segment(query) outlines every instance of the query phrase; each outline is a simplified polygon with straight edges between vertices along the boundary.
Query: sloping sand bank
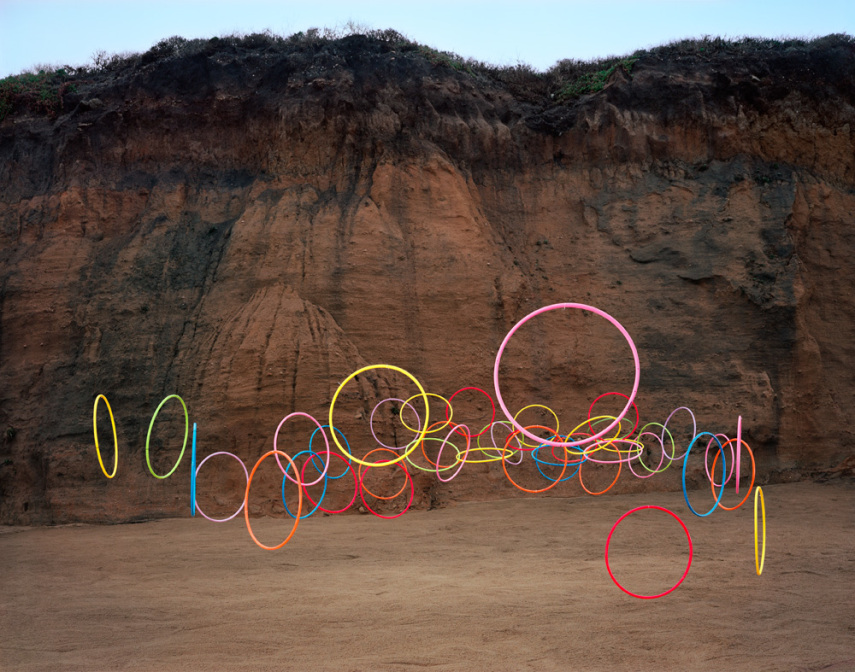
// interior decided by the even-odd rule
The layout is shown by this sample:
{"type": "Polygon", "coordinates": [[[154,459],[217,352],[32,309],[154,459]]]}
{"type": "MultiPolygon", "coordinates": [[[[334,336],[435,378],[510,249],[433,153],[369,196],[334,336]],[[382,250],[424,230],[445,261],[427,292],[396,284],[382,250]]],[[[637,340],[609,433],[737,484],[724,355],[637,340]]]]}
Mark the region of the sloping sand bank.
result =
{"type": "MultiPolygon", "coordinates": [[[[365,516],[314,517],[301,522],[291,542],[279,551],[263,551],[251,541],[242,518],[221,525],[190,517],[130,525],[3,529],[0,539],[0,670],[547,670],[855,670],[855,485],[839,482],[833,485],[801,483],[765,487],[768,543],[763,576],[755,575],[752,497],[741,510],[697,518],[688,511],[681,493],[506,501],[413,512],[391,521],[365,516]],[[695,547],[688,577],[674,592],[656,601],[635,599],[618,590],[606,572],[602,551],[611,526],[625,511],[649,503],[675,511],[687,525],[695,547]]],[[[613,571],[629,590],[661,593],[680,578],[688,558],[688,543],[679,523],[660,511],[646,510],[627,517],[616,530],[609,552],[613,571]]],[[[272,546],[287,536],[291,521],[259,518],[252,527],[261,541],[272,546]]],[[[689,493],[697,510],[706,511],[712,501],[708,491],[689,493]]]]}

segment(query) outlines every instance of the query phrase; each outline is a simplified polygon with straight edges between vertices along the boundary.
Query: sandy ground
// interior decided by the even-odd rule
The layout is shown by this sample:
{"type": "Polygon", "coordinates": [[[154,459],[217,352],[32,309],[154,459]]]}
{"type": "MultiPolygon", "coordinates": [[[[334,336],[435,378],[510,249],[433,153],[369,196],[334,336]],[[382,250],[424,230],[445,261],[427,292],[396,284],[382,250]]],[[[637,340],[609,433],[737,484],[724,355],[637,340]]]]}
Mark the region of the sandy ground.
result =
{"type": "MultiPolygon", "coordinates": [[[[414,512],[392,521],[361,515],[313,517],[301,522],[293,540],[280,551],[262,551],[251,541],[242,518],[221,525],[187,517],[131,525],[4,529],[0,537],[0,668],[7,670],[599,670],[855,670],[855,485],[838,482],[834,485],[800,483],[765,487],[769,541],[764,572],[758,578],[754,565],[753,511],[749,506],[700,519],[689,513],[680,493],[558,499],[512,500],[414,512]],[[607,574],[602,554],[609,529],[621,514],[645,503],[670,508],[686,522],[694,543],[694,558],[687,579],[672,593],[658,600],[637,600],[618,590],[607,574]]],[[[629,588],[638,592],[661,592],[678,579],[688,560],[688,544],[680,525],[664,513],[649,509],[626,518],[616,530],[610,550],[613,572],[629,588]]],[[[272,545],[285,538],[291,523],[285,519],[258,519],[252,527],[262,542],[272,545]]],[[[697,492],[696,509],[708,502],[697,492]]]]}

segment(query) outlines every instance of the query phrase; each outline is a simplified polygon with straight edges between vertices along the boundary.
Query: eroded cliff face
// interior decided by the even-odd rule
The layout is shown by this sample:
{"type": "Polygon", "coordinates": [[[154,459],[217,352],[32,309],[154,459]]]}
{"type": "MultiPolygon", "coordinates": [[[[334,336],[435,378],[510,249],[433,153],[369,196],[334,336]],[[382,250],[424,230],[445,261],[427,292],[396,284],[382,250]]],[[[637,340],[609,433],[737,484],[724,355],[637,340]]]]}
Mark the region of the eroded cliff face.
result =
{"type": "MultiPolygon", "coordinates": [[[[112,521],[185,513],[189,499],[189,450],[173,478],[157,481],[147,471],[144,446],[151,416],[163,396],[180,393],[198,426],[199,458],[222,449],[236,454],[250,467],[272,444],[279,419],[297,410],[327,422],[330,401],[343,378],[367,364],[391,364],[413,373],[428,391],[447,396],[468,385],[493,392],[492,373],[497,347],[516,321],[540,306],[560,302],[590,303],[619,319],[638,345],[642,364],[638,401],[642,422],[663,421],[678,405],[692,408],[702,429],[733,434],[740,414],[762,483],[851,468],[853,369],[852,214],[855,210],[855,54],[850,44],[747,60],[644,57],[599,93],[559,105],[441,65],[375,40],[353,37],[297,54],[232,53],[227,50],[154,61],[128,75],[82,89],[57,119],[17,116],[0,125],[0,423],[5,431],[0,458],[0,523],[112,521]],[[119,474],[110,481],[100,473],[92,441],[92,404],[97,394],[106,394],[117,418],[119,474]]],[[[502,391],[511,408],[547,403],[572,429],[598,394],[632,387],[631,354],[622,337],[600,317],[565,311],[534,320],[513,339],[501,371],[502,391]]],[[[374,370],[355,379],[337,403],[335,421],[363,454],[368,448],[364,422],[379,399],[414,395],[416,386],[392,370],[374,370]]],[[[472,464],[448,485],[417,472],[414,506],[516,495],[498,464],[472,464]]],[[[246,481],[233,459],[206,464],[199,495],[213,512],[234,510],[246,481]]],[[[178,456],[185,424],[177,406],[164,407],[155,431],[153,466],[164,474],[178,456]]],[[[482,428],[491,418],[485,396],[461,394],[454,418],[482,428]]],[[[312,424],[298,418],[280,432],[280,446],[292,454],[307,447],[312,424]]],[[[666,473],[643,481],[625,473],[613,491],[679,487],[679,474],[666,473]]],[[[260,478],[251,513],[277,513],[275,473],[260,478]]],[[[112,431],[102,406],[98,427],[106,464],[112,465],[112,431]]],[[[584,474],[589,487],[608,486],[614,470],[594,467],[584,474]]],[[[391,438],[395,417],[389,404],[378,410],[378,427],[391,438]]],[[[553,490],[557,496],[582,493],[575,482],[553,490]]],[[[531,466],[519,479],[535,484],[531,466]]],[[[346,500],[344,482],[330,488],[346,500]]]]}

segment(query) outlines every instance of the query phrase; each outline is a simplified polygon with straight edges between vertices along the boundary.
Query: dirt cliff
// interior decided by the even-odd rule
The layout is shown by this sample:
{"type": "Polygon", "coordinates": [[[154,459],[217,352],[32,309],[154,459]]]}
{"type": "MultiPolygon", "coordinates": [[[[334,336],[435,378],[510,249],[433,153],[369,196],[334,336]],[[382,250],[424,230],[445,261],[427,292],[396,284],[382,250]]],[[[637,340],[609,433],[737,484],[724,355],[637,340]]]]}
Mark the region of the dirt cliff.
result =
{"type": "MultiPolygon", "coordinates": [[[[698,49],[660,48],[599,71],[602,87],[572,88],[585,77],[480,68],[386,34],[281,42],[209,40],[191,50],[165,43],[139,57],[78,76],[50,111],[21,107],[5,116],[0,131],[0,523],[115,521],[186,513],[189,499],[189,449],[173,477],[159,481],[148,473],[144,446],[153,412],[165,395],[180,394],[198,426],[199,459],[218,450],[233,452],[250,468],[269,449],[281,417],[300,410],[326,424],[329,405],[341,381],[363,365],[388,363],[412,373],[428,391],[446,396],[474,385],[493,394],[492,371],[498,345],[517,320],[547,303],[576,302],[601,308],[624,324],[642,357],[638,405],[643,422],[663,422],[675,407],[690,406],[701,429],[733,435],[740,414],[762,483],[852,472],[854,313],[852,256],[855,251],[855,43],[844,35],[799,45],[746,49],[718,40],[698,49]],[[97,394],[106,394],[117,420],[119,473],[108,481],[98,467],[92,435],[92,406],[97,394]]],[[[621,334],[596,315],[564,310],[532,321],[512,340],[501,370],[503,396],[514,410],[538,402],[556,410],[568,430],[585,418],[595,396],[632,387],[632,358],[621,334]]],[[[337,403],[336,422],[365,454],[364,421],[381,398],[413,396],[416,386],[392,370],[375,370],[350,383],[337,403]]],[[[449,484],[423,472],[415,475],[415,507],[515,495],[499,464],[470,464],[449,484]]],[[[199,497],[214,513],[234,510],[246,481],[239,465],[223,457],[200,472],[199,497]]],[[[163,475],[177,459],[185,427],[180,405],[163,407],[153,433],[152,466],[163,475]]],[[[455,399],[455,418],[480,429],[491,420],[487,397],[470,391],[455,399]]],[[[307,448],[312,426],[303,417],[284,426],[279,445],[292,454],[307,448]]],[[[614,491],[681,487],[674,469],[648,480],[622,475],[614,491]]],[[[279,488],[273,471],[260,477],[253,515],[282,509],[264,493],[279,488]]],[[[98,431],[108,469],[112,462],[112,431],[102,405],[98,431]]],[[[584,465],[588,487],[608,486],[614,468],[584,465]]],[[[378,427],[392,437],[397,406],[378,408],[378,427]]],[[[557,496],[583,493],[576,481],[554,489],[557,496]]],[[[537,472],[531,465],[518,477],[534,488],[537,472]]],[[[344,480],[329,487],[346,500],[344,480]]],[[[430,407],[431,420],[443,414],[442,403],[430,407]]]]}

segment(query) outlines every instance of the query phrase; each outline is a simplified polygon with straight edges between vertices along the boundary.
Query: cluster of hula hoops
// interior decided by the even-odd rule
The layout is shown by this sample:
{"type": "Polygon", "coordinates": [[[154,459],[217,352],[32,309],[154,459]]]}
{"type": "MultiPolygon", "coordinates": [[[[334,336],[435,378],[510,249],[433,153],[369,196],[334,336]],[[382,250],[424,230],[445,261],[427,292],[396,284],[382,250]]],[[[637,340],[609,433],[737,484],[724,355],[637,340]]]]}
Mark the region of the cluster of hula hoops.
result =
{"type": "MultiPolygon", "coordinates": [[[[740,416],[735,437],[698,430],[693,412],[684,406],[674,410],[663,423],[649,422],[640,426],[640,416],[634,401],[639,386],[640,368],[636,346],[620,322],[596,307],[574,303],[561,303],[540,308],[519,321],[509,332],[498,350],[494,368],[495,398],[506,419],[496,420],[496,404],[491,394],[479,388],[465,386],[447,398],[427,391],[413,375],[397,366],[382,364],[363,367],[348,376],[339,386],[331,401],[327,425],[306,413],[294,412],[281,419],[273,438],[273,449],[261,456],[250,471],[238,456],[225,451],[213,452],[197,463],[195,422],[193,426],[191,457],[191,510],[213,522],[227,522],[243,512],[250,536],[258,546],[269,551],[281,548],[293,537],[300,520],[320,511],[330,514],[346,512],[360,498],[364,508],[380,518],[395,519],[410,509],[415,491],[412,474],[416,471],[430,472],[441,482],[450,482],[469,464],[500,463],[509,482],[522,491],[533,494],[546,492],[577,477],[582,488],[590,495],[602,495],[616,484],[624,464],[636,478],[647,479],[681,462],[683,493],[688,508],[697,517],[707,517],[717,509],[731,511],[740,508],[754,491],[755,568],[760,576],[765,558],[765,505],[761,488],[754,486],[756,470],[752,449],[742,440],[740,416]],[[602,317],[616,327],[629,344],[636,369],[631,393],[610,392],[597,397],[590,405],[586,419],[568,431],[560,428],[558,416],[549,407],[535,403],[511,414],[501,394],[499,368],[506,345],[521,326],[541,313],[567,308],[588,311],[602,317]],[[345,387],[362,373],[381,368],[401,374],[414,383],[419,392],[408,399],[386,398],[377,403],[368,418],[369,430],[378,445],[360,458],[353,454],[345,434],[335,423],[335,405],[345,387]],[[294,524],[285,540],[272,547],[258,541],[250,525],[249,504],[253,478],[263,461],[273,456],[282,474],[282,501],[294,524]],[[239,508],[227,518],[214,518],[204,513],[196,501],[196,482],[200,470],[207,460],[219,455],[231,457],[241,465],[246,477],[246,490],[239,508]],[[694,450],[704,450],[705,471],[715,500],[710,509],[701,513],[690,503],[686,483],[688,456],[694,450]],[[453,398],[466,391],[485,395],[493,411],[490,422],[478,429],[454,421],[453,398]],[[285,423],[303,417],[315,425],[306,450],[290,455],[278,448],[278,437],[285,423]],[[368,470],[386,468],[401,469],[405,480],[400,490],[392,495],[374,494],[365,484],[368,470]],[[389,404],[407,439],[402,445],[387,445],[376,435],[375,415],[383,404],[389,404]],[[583,469],[586,463],[616,465],[615,479],[603,490],[593,491],[584,484],[583,469]],[[739,495],[741,452],[746,450],[751,462],[751,479],[743,498],[734,507],[721,504],[725,488],[732,480],[739,495]],[[353,496],[345,507],[334,509],[323,507],[329,483],[340,479],[353,480],[353,496]],[[544,480],[543,487],[525,487],[513,479],[507,467],[520,465],[526,459],[533,461],[544,480]],[[668,426],[674,416],[681,411],[691,417],[693,435],[684,450],[679,449],[668,426]],[[408,491],[405,507],[399,512],[386,516],[370,506],[366,495],[375,500],[394,500],[408,491]],[[606,397],[619,398],[626,403],[617,415],[595,415],[596,405],[606,397]],[[546,425],[521,425],[520,416],[531,409],[554,421],[546,425]],[[430,421],[430,398],[438,399],[444,405],[444,418],[430,421]],[[298,497],[294,512],[288,507],[285,491],[287,484],[295,486],[298,497]],[[758,502],[762,511],[763,531],[762,558],[758,546],[758,502]],[[652,444],[660,459],[645,461],[652,444]],[[715,475],[719,457],[721,461],[721,480],[717,483],[715,475]]],[[[651,505],[631,509],[614,523],[605,546],[605,566],[614,583],[627,594],[644,599],[660,598],[676,589],[688,575],[692,560],[692,542],[687,527],[675,512],[651,505]],[[609,544],[618,525],[633,512],[650,508],[663,511],[679,521],[688,539],[689,557],[683,576],[668,591],[655,595],[639,595],[624,588],[613,575],[609,563],[609,544]]],[[[161,401],[151,418],[146,439],[146,462],[153,477],[164,480],[176,472],[187,447],[190,426],[188,409],[183,399],[174,393],[161,401]],[[150,452],[151,436],[159,411],[173,398],[183,406],[185,422],[184,445],[170,472],[159,475],[152,466],[150,452]]],[[[118,443],[114,416],[105,395],[97,395],[93,410],[93,427],[97,457],[105,477],[114,478],[118,467],[118,443]],[[113,471],[109,474],[100,453],[97,424],[98,403],[103,400],[109,413],[114,437],[113,471]]]]}

